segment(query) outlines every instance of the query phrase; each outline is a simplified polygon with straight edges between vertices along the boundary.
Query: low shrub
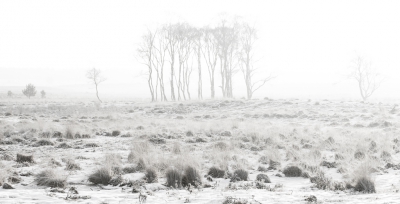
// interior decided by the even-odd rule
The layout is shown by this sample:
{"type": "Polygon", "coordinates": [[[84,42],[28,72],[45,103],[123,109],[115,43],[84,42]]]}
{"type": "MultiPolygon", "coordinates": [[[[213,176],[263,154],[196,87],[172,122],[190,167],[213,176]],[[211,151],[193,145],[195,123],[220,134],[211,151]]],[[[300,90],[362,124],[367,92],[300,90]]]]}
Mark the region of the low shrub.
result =
{"type": "Polygon", "coordinates": [[[152,168],[147,168],[145,172],[145,175],[147,183],[154,183],[158,181],[158,177],[156,171],[152,168]]]}
{"type": "Polygon", "coordinates": [[[90,148],[99,147],[99,145],[95,143],[88,143],[84,145],[86,146],[84,147],[90,148]]]}
{"type": "Polygon", "coordinates": [[[248,177],[248,172],[242,169],[239,169],[235,170],[233,175],[231,179],[231,182],[240,181],[247,181],[248,177]]]}
{"type": "Polygon", "coordinates": [[[182,186],[185,187],[189,185],[197,187],[199,185],[201,185],[201,179],[200,175],[196,169],[193,167],[189,166],[187,167],[186,167],[182,180],[182,186]]]}
{"type": "Polygon", "coordinates": [[[259,174],[256,176],[256,180],[259,181],[266,183],[271,183],[270,179],[269,178],[266,174],[259,174]]]}
{"type": "Polygon", "coordinates": [[[118,130],[114,130],[113,132],[112,130],[112,136],[118,136],[122,133],[118,130]]]}
{"type": "Polygon", "coordinates": [[[357,179],[356,184],[354,188],[355,191],[366,193],[376,193],[375,186],[374,182],[369,178],[365,176],[364,176],[357,179]]]}
{"type": "Polygon", "coordinates": [[[290,167],[286,167],[283,171],[283,174],[287,177],[301,177],[302,173],[302,171],[299,167],[295,166],[288,166],[290,167]]]}
{"type": "Polygon", "coordinates": [[[42,139],[36,142],[37,147],[38,146],[50,146],[54,145],[54,143],[47,139],[42,139]]]}
{"type": "Polygon", "coordinates": [[[16,162],[21,163],[27,162],[30,163],[34,163],[33,156],[34,155],[27,155],[17,154],[17,158],[16,162]]]}
{"type": "Polygon", "coordinates": [[[208,176],[209,175],[214,178],[223,178],[225,175],[225,171],[216,167],[211,167],[208,172],[208,176]]]}
{"type": "Polygon", "coordinates": [[[135,173],[136,171],[136,167],[134,166],[126,166],[128,167],[124,167],[122,170],[123,172],[127,174],[130,173],[135,173]]]}
{"type": "Polygon", "coordinates": [[[71,148],[71,146],[64,142],[64,143],[59,144],[57,147],[58,148],[63,148],[64,149],[71,148]]]}
{"type": "Polygon", "coordinates": [[[330,178],[327,178],[323,172],[318,172],[316,176],[310,178],[310,182],[315,184],[316,186],[316,188],[324,190],[331,190],[333,186],[333,184],[330,178]]]}
{"type": "Polygon", "coordinates": [[[93,173],[89,176],[89,182],[93,183],[94,184],[99,184],[108,185],[108,184],[112,178],[112,173],[111,169],[104,167],[99,169],[98,169],[93,173]]]}

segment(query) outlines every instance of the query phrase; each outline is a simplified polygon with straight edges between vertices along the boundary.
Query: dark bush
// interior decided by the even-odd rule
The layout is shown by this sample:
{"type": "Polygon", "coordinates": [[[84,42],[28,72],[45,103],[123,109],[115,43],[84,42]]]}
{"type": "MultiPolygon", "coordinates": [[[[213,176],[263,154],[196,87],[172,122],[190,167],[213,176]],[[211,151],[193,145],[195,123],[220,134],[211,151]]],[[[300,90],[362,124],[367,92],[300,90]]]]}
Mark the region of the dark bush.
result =
{"type": "Polygon", "coordinates": [[[214,178],[223,178],[225,175],[225,171],[216,167],[211,167],[208,172],[208,176],[209,175],[214,178]]]}
{"type": "Polygon", "coordinates": [[[129,167],[124,167],[122,170],[123,172],[127,174],[128,173],[135,173],[136,172],[136,168],[133,166],[127,166],[129,167]]]}
{"type": "Polygon", "coordinates": [[[321,166],[324,166],[328,168],[336,168],[337,166],[336,162],[332,162],[322,161],[321,164],[321,166]]]}
{"type": "Polygon", "coordinates": [[[201,179],[200,175],[196,169],[193,167],[190,166],[186,167],[183,178],[182,179],[182,186],[185,187],[189,185],[197,187],[197,186],[201,184],[201,179]]]}
{"type": "Polygon", "coordinates": [[[17,160],[15,160],[19,163],[23,163],[26,162],[30,163],[34,163],[33,156],[34,155],[25,156],[27,155],[17,154],[17,160]]]}
{"type": "Polygon", "coordinates": [[[146,165],[143,159],[141,157],[138,161],[136,168],[136,171],[142,171],[146,169],[146,165]]]}
{"type": "Polygon", "coordinates": [[[287,177],[301,177],[302,173],[302,171],[299,167],[295,166],[288,166],[290,167],[286,167],[283,171],[283,174],[287,177]]]}
{"type": "Polygon", "coordinates": [[[181,187],[182,173],[175,169],[169,169],[168,171],[167,169],[166,175],[167,181],[167,185],[168,187],[179,188],[181,187]]]}
{"type": "Polygon", "coordinates": [[[123,179],[121,175],[117,175],[117,176],[111,178],[109,182],[110,185],[116,186],[122,183],[123,181],[123,179]]]}
{"type": "Polygon", "coordinates": [[[99,147],[99,145],[95,143],[88,143],[84,145],[86,146],[84,147],[90,148],[99,147]]]}
{"type": "Polygon", "coordinates": [[[57,147],[58,148],[63,148],[64,149],[71,148],[71,146],[64,142],[64,143],[59,144],[57,147]]]}
{"type": "Polygon", "coordinates": [[[113,132],[112,130],[112,136],[118,136],[122,133],[118,130],[114,130],[113,132]]]}
{"type": "Polygon", "coordinates": [[[99,184],[108,185],[109,181],[112,179],[111,170],[108,169],[103,167],[97,170],[92,174],[89,177],[88,181],[95,184],[99,184]]]}
{"type": "Polygon", "coordinates": [[[357,150],[354,154],[354,158],[360,160],[364,159],[365,157],[365,153],[364,153],[359,150],[357,150]]]}
{"type": "Polygon", "coordinates": [[[261,166],[259,166],[257,170],[263,172],[265,172],[269,170],[265,167],[261,166]]]}
{"type": "Polygon", "coordinates": [[[154,183],[158,181],[158,179],[156,171],[152,168],[147,168],[145,174],[146,179],[147,183],[154,183]]]}
{"type": "Polygon", "coordinates": [[[14,187],[7,183],[5,183],[2,185],[3,189],[14,189],[14,187]]]}
{"type": "Polygon", "coordinates": [[[268,169],[273,170],[277,170],[280,166],[280,162],[274,161],[270,159],[269,161],[269,165],[268,169]]]}
{"type": "Polygon", "coordinates": [[[371,179],[364,176],[357,179],[356,186],[354,188],[355,191],[366,193],[376,193],[374,182],[371,179]]]}
{"type": "Polygon", "coordinates": [[[263,181],[265,183],[271,183],[270,179],[269,178],[266,174],[258,174],[256,178],[257,181],[263,181]]]}
{"type": "Polygon", "coordinates": [[[247,181],[248,177],[248,172],[242,169],[239,169],[235,170],[233,175],[231,179],[231,182],[240,181],[247,181]]]}
{"type": "Polygon", "coordinates": [[[51,146],[55,144],[49,140],[45,139],[43,139],[39,140],[36,144],[36,145],[41,146],[51,146]]]}

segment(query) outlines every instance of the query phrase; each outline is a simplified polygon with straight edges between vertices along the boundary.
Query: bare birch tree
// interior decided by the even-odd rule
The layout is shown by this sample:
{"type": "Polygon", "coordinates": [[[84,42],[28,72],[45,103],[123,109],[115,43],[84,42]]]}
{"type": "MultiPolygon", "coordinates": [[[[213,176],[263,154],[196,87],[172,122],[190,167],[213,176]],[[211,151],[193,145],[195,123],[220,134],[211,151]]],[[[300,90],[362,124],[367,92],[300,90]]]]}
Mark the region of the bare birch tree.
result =
{"type": "Polygon", "coordinates": [[[201,60],[203,41],[203,29],[194,29],[193,38],[193,48],[194,52],[197,57],[198,78],[198,92],[197,90],[198,95],[198,99],[202,99],[203,98],[202,89],[202,73],[201,60]]]}
{"type": "Polygon", "coordinates": [[[94,83],[96,91],[96,95],[99,101],[102,102],[99,97],[98,88],[99,84],[105,81],[106,80],[101,74],[101,70],[95,68],[91,68],[93,69],[88,70],[86,74],[86,77],[92,81],[94,83]]]}
{"type": "Polygon", "coordinates": [[[160,97],[161,101],[167,101],[166,92],[165,94],[164,74],[164,68],[166,57],[167,47],[165,39],[163,35],[157,35],[159,36],[155,40],[153,51],[154,51],[153,58],[153,64],[154,68],[157,73],[157,77],[158,83],[160,86],[160,97]]]}
{"type": "Polygon", "coordinates": [[[253,27],[246,23],[241,26],[240,42],[239,59],[239,66],[243,74],[246,87],[247,99],[251,99],[255,91],[256,91],[266,84],[269,81],[275,77],[271,75],[253,83],[253,79],[256,72],[257,68],[254,67],[254,49],[255,43],[257,39],[257,30],[253,27]]]}
{"type": "Polygon", "coordinates": [[[153,103],[156,99],[156,92],[153,83],[153,66],[152,68],[153,62],[153,54],[154,42],[156,34],[150,31],[148,31],[142,38],[143,40],[137,51],[139,56],[143,61],[142,64],[146,65],[148,69],[148,80],[147,80],[150,93],[152,98],[153,103]]]}
{"type": "Polygon", "coordinates": [[[204,58],[206,62],[208,72],[210,80],[211,99],[215,97],[215,69],[217,64],[219,49],[218,43],[215,36],[215,29],[209,28],[205,28],[204,31],[204,35],[203,40],[204,42],[203,49],[201,49],[204,58]]]}
{"type": "Polygon", "coordinates": [[[235,58],[238,46],[238,38],[239,30],[238,24],[234,21],[230,26],[226,20],[222,20],[220,24],[216,29],[216,38],[218,43],[219,49],[219,53],[218,55],[220,60],[221,84],[221,89],[224,97],[228,97],[229,98],[233,97],[233,88],[232,77],[237,71],[235,62],[237,62],[235,58]]]}
{"type": "Polygon", "coordinates": [[[365,102],[380,86],[383,81],[383,79],[379,79],[379,74],[375,72],[375,71],[372,67],[372,63],[360,56],[359,56],[354,60],[353,65],[353,70],[349,77],[354,79],[358,82],[359,91],[363,101],[365,102]]]}
{"type": "Polygon", "coordinates": [[[177,47],[177,43],[178,41],[176,35],[176,27],[178,26],[171,24],[167,25],[166,24],[163,28],[164,37],[165,37],[167,45],[167,51],[170,57],[170,64],[171,70],[170,75],[171,73],[170,80],[171,96],[171,100],[176,100],[174,85],[175,72],[174,68],[175,60],[175,56],[177,47]]]}

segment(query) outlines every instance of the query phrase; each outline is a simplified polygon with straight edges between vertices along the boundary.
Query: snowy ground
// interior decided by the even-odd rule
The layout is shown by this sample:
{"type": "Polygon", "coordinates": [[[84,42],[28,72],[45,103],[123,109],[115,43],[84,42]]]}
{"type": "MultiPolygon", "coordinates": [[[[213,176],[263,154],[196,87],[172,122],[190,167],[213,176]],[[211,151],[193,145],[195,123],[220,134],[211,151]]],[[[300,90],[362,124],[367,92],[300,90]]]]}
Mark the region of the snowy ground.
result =
{"type": "MultiPolygon", "coordinates": [[[[400,159],[399,112],[393,104],[382,104],[339,101],[273,100],[228,100],[152,103],[134,102],[111,102],[102,104],[66,102],[0,102],[0,182],[10,184],[14,189],[0,189],[0,203],[139,203],[139,193],[132,193],[132,187],[94,184],[88,181],[89,175],[109,161],[107,155],[113,155],[114,164],[120,168],[136,166],[140,155],[146,166],[156,168],[159,182],[144,184],[141,188],[147,203],[223,203],[227,197],[239,199],[244,203],[307,203],[306,199],[313,195],[318,199],[317,203],[400,203],[400,169],[400,159]],[[306,177],[286,177],[282,172],[286,167],[294,165],[299,167],[311,177],[315,176],[312,167],[324,173],[331,183],[355,185],[356,179],[367,169],[367,174],[375,183],[376,193],[369,194],[357,192],[353,189],[319,189],[306,177]],[[200,171],[203,187],[195,188],[190,192],[186,188],[174,189],[166,186],[165,170],[171,167],[183,167],[188,165],[196,167],[200,171]],[[36,185],[35,176],[45,169],[54,169],[66,178],[68,184],[62,192],[55,192],[49,187],[36,185]],[[230,176],[209,181],[204,177],[213,165],[231,172],[240,168],[249,172],[249,181],[230,182],[230,176]],[[256,189],[256,176],[261,173],[267,174],[271,181],[262,189],[256,189]],[[16,153],[34,156],[35,164],[16,163],[16,153]],[[74,186],[82,197],[77,199],[66,199],[69,188],[74,186]],[[74,134],[88,134],[90,138],[67,139],[65,135],[68,131],[74,134]],[[81,169],[65,170],[67,160],[74,160],[81,169]],[[261,172],[259,167],[270,167],[269,159],[281,163],[276,168],[261,172]],[[41,146],[36,145],[42,139],[47,139],[54,144],[41,146]],[[149,152],[137,153],[139,146],[147,147],[149,152]],[[336,165],[329,168],[321,164],[325,161],[336,165]],[[363,158],[356,158],[356,152],[362,152],[363,158]],[[18,181],[10,182],[9,177],[18,177],[18,181]],[[136,152],[136,156],[128,160],[131,152],[136,152]],[[67,144],[70,148],[60,148],[61,143],[67,144]],[[112,136],[112,131],[121,131],[117,136],[112,136]],[[64,136],[54,136],[54,132],[61,132],[64,136]]],[[[124,181],[142,180],[144,174],[143,170],[132,173],[121,173],[124,181]]]]}

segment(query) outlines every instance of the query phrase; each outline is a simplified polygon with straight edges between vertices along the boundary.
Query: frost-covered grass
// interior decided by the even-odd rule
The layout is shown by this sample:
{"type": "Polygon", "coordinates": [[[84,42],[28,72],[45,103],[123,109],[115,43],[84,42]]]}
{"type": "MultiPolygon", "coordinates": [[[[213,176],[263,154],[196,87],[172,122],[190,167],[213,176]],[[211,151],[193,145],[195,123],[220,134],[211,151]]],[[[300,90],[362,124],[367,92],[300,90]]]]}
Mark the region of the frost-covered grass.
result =
{"type": "Polygon", "coordinates": [[[117,102],[94,105],[90,103],[55,102],[0,106],[0,168],[0,182],[11,184],[15,189],[6,191],[0,190],[0,198],[9,201],[10,196],[21,202],[33,198],[40,202],[63,202],[67,194],[59,193],[49,197],[43,186],[74,187],[83,195],[90,196],[93,202],[136,202],[140,192],[147,195],[147,201],[151,203],[182,203],[187,199],[192,203],[221,203],[225,200],[241,200],[274,203],[302,203],[306,196],[315,195],[318,200],[331,203],[392,202],[397,192],[400,157],[399,116],[395,113],[388,113],[392,108],[391,104],[374,104],[351,102],[319,101],[319,105],[315,105],[315,101],[287,100],[255,100],[249,101],[235,100],[155,103],[137,103],[117,102]],[[34,162],[17,161],[17,155],[33,155],[34,162]],[[49,157],[64,161],[58,165],[49,165],[49,157]]]}

